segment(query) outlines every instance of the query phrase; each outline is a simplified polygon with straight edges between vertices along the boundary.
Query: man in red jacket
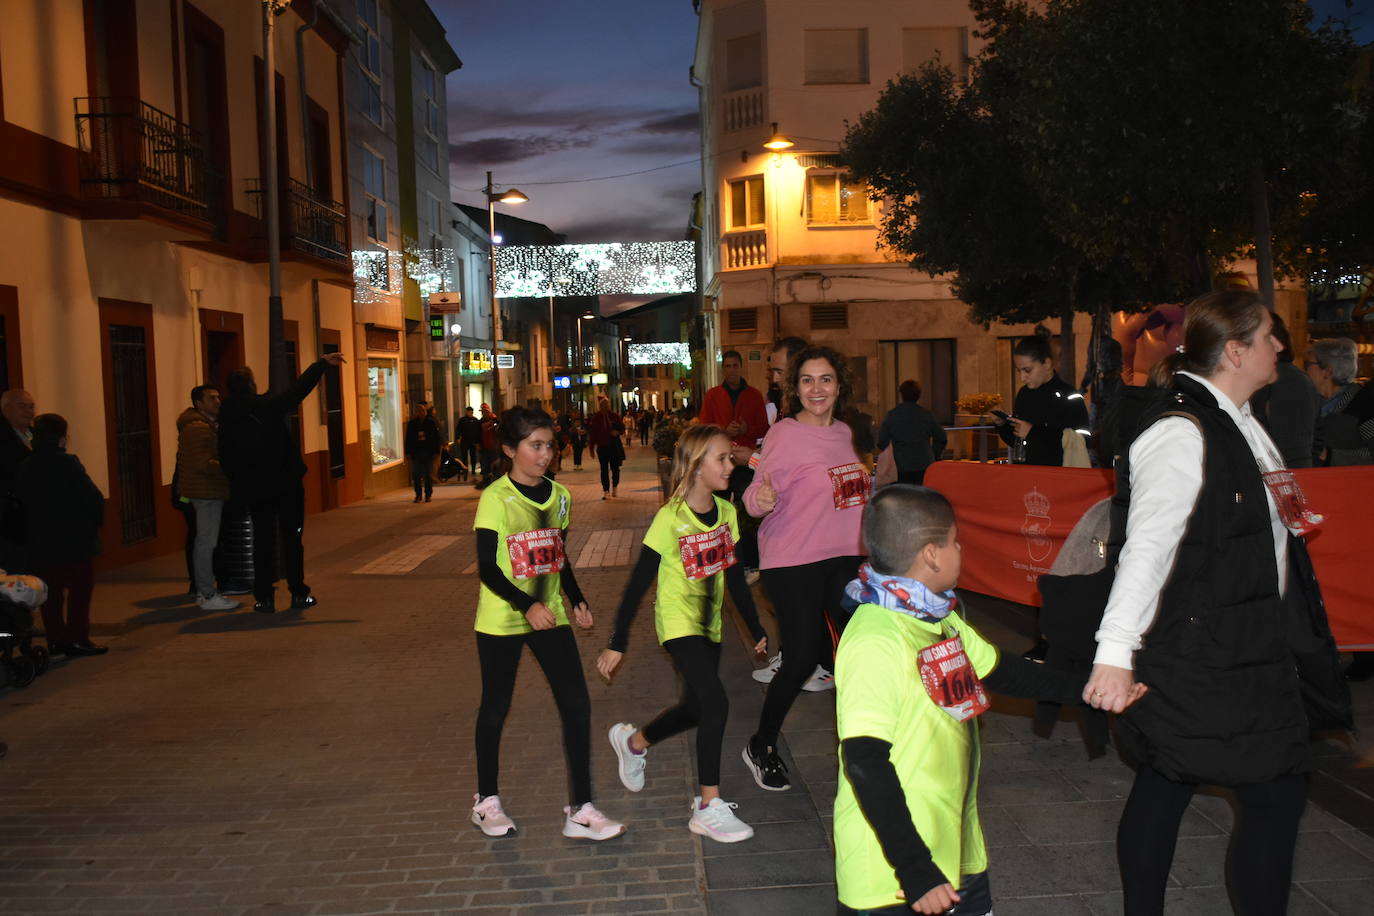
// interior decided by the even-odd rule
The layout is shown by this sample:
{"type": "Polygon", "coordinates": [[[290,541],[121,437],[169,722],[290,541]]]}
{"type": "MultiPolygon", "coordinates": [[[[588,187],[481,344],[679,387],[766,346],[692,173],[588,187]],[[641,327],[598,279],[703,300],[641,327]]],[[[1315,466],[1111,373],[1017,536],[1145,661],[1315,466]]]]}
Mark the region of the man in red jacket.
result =
{"type": "MultiPolygon", "coordinates": [[[[732,458],[736,466],[730,477],[730,492],[738,504],[754,473],[747,465],[769,427],[764,397],[758,389],[749,385],[742,375],[742,357],[737,351],[729,350],[722,354],[723,383],[708,390],[703,400],[699,422],[723,427],[732,440],[732,458]]],[[[756,570],[758,563],[757,535],[751,524],[741,529],[741,539],[737,549],[741,561],[748,571],[756,570]]]]}

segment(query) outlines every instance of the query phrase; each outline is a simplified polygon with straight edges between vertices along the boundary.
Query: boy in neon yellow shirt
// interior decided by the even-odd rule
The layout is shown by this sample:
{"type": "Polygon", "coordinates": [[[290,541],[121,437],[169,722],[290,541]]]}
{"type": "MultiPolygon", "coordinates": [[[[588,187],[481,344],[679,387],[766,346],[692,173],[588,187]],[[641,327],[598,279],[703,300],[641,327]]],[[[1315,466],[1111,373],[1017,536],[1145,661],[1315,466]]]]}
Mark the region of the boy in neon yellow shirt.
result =
{"type": "Polygon", "coordinates": [[[846,591],[849,604],[857,605],[836,654],[837,718],[841,760],[840,781],[834,812],[837,888],[841,914],[953,913],[962,916],[983,916],[992,912],[987,856],[976,804],[979,746],[976,717],[989,708],[988,690],[1075,704],[1083,686],[1076,678],[1001,652],[957,613],[953,591],[962,563],[954,514],[949,502],[935,490],[906,483],[883,488],[869,503],[862,525],[869,560],[846,591]]]}

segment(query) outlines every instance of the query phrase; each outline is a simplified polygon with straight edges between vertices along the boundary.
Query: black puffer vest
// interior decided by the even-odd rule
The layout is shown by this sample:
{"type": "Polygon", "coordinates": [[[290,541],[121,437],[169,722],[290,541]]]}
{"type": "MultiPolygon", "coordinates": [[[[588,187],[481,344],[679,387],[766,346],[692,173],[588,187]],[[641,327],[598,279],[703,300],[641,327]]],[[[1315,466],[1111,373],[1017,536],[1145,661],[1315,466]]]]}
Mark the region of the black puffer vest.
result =
{"type": "MultiPolygon", "coordinates": [[[[1156,619],[1135,657],[1135,676],[1151,690],[1120,718],[1118,736],[1123,752],[1176,781],[1239,786],[1309,769],[1308,722],[1287,632],[1291,610],[1281,596],[1265,484],[1245,437],[1207,389],[1185,376],[1178,376],[1173,390],[1164,392],[1142,414],[1138,432],[1168,416],[1182,416],[1199,426],[1204,442],[1203,486],[1179,547],[1175,565],[1164,586],[1156,619]]],[[[1117,493],[1113,500],[1112,545],[1122,544],[1130,495],[1129,461],[1124,453],[1117,467],[1117,493]]]]}

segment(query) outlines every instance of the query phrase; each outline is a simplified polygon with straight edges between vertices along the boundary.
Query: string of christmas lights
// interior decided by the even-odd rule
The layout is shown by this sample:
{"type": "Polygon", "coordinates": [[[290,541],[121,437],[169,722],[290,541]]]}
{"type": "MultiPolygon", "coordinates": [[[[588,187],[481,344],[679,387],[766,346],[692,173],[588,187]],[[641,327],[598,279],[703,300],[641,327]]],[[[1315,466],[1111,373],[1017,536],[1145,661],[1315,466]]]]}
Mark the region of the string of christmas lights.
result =
{"type": "Polygon", "coordinates": [[[653,343],[632,343],[628,345],[628,361],[630,365],[666,365],[676,363],[691,367],[689,344],[679,342],[655,342],[653,343]]]}
{"type": "Polygon", "coordinates": [[[511,246],[496,248],[497,298],[609,295],[652,295],[695,291],[697,282],[695,242],[680,241],[541,246],[511,246]]]}

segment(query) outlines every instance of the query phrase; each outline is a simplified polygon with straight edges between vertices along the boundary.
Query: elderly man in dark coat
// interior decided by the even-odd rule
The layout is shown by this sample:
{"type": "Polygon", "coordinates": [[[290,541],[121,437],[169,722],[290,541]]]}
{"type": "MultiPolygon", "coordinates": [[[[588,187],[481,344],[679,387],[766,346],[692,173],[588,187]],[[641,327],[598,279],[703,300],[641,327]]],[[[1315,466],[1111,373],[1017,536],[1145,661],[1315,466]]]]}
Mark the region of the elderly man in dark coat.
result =
{"type": "Polygon", "coordinates": [[[222,404],[219,420],[220,463],[231,484],[231,499],[247,507],[253,523],[254,540],[253,547],[255,611],[275,613],[276,543],[279,535],[282,539],[282,577],[286,578],[295,610],[308,608],[317,603],[303,577],[304,490],[302,480],[306,470],[297,439],[292,433],[286,419],[318,384],[327,368],[344,363],[342,353],[330,353],[313,363],[284,391],[259,394],[251,368],[235,369],[228,379],[228,397],[222,404]]]}

